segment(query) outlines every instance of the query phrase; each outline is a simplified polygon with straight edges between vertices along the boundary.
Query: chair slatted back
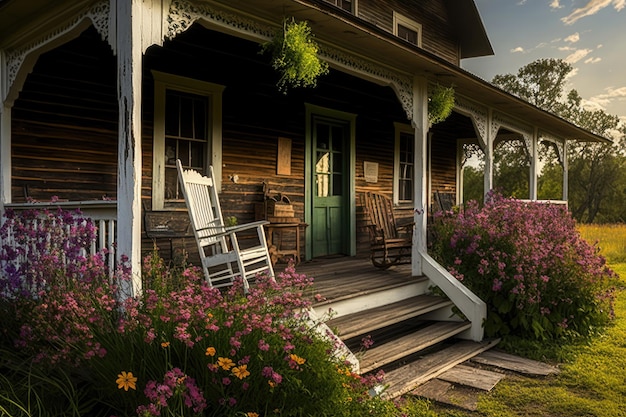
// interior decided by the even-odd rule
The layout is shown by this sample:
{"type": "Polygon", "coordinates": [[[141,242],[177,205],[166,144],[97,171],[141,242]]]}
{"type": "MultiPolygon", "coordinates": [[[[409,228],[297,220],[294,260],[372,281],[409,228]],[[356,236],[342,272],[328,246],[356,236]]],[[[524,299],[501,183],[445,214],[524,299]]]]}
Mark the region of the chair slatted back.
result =
{"type": "Polygon", "coordinates": [[[371,223],[376,226],[377,233],[383,233],[384,238],[396,238],[398,235],[395,218],[394,218],[392,201],[384,195],[367,191],[365,194],[365,204],[371,223]]]}
{"type": "Polygon", "coordinates": [[[210,176],[208,177],[202,175],[196,171],[191,169],[184,169],[178,160],[177,165],[182,180],[183,193],[189,207],[189,214],[196,238],[202,247],[219,243],[226,245],[225,239],[222,235],[219,239],[216,235],[225,231],[225,225],[223,219],[216,188],[212,165],[210,168],[210,176]]]}

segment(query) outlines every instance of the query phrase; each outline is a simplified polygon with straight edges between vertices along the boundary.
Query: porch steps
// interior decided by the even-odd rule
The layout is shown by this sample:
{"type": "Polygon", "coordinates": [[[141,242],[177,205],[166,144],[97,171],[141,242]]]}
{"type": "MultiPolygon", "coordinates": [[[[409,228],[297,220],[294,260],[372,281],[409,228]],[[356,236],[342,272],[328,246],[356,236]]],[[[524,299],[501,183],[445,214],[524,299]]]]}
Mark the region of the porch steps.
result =
{"type": "Polygon", "coordinates": [[[315,310],[332,309],[336,315],[326,323],[358,357],[361,374],[384,371],[386,389],[382,395],[386,398],[393,398],[409,393],[419,386],[437,377],[456,366],[493,347],[497,341],[479,343],[457,339],[463,333],[469,331],[472,323],[452,315],[453,303],[446,297],[429,294],[428,278],[414,276],[412,280],[348,293],[314,305],[315,310]],[[361,346],[362,338],[371,336],[374,343],[371,348],[363,350],[361,346]]]}
{"type": "Polygon", "coordinates": [[[331,329],[337,328],[339,337],[344,341],[360,335],[365,335],[377,329],[393,325],[412,318],[440,309],[451,306],[453,303],[446,298],[422,294],[395,302],[387,304],[350,314],[344,315],[328,321],[327,324],[331,329]]]}
{"type": "Polygon", "coordinates": [[[361,373],[366,373],[379,368],[384,365],[421,351],[427,348],[452,337],[471,327],[471,323],[467,322],[435,322],[417,331],[398,338],[390,342],[379,344],[375,342],[373,347],[365,351],[360,359],[360,369],[361,373]]]}

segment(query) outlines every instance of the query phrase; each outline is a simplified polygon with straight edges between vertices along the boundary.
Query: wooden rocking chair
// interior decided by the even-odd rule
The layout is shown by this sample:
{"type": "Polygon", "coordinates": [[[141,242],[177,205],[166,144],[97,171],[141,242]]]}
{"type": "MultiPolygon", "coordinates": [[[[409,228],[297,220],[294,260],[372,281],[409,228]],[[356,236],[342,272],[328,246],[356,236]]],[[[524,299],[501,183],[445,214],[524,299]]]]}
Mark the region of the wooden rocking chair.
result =
{"type": "Polygon", "coordinates": [[[390,199],[380,194],[368,192],[364,195],[365,203],[365,208],[369,221],[368,226],[370,234],[370,238],[371,260],[374,266],[385,269],[395,265],[411,263],[412,241],[412,233],[413,223],[402,227],[398,227],[394,217],[392,203],[390,199]]]}
{"type": "Polygon", "coordinates": [[[194,170],[185,170],[177,159],[178,175],[196,239],[204,273],[210,285],[216,287],[222,287],[232,285],[236,277],[242,277],[245,292],[249,287],[249,281],[253,280],[259,273],[266,273],[274,277],[263,226],[268,221],[259,221],[242,225],[226,226],[224,222],[214,181],[213,166],[210,167],[210,177],[204,176],[194,170]],[[246,247],[240,247],[240,240],[247,243],[246,247]]]}

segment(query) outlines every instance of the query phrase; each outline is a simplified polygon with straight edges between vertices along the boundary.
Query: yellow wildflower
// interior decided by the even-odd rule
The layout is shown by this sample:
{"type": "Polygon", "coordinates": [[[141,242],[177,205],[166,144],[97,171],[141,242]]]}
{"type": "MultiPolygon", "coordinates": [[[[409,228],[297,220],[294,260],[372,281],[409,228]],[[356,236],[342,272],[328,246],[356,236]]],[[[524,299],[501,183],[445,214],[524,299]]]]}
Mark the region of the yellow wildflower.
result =
{"type": "Polygon", "coordinates": [[[291,360],[297,364],[300,365],[304,364],[306,361],[306,359],[300,357],[294,354],[291,354],[290,357],[291,360]]]}
{"type": "Polygon", "coordinates": [[[161,345],[163,348],[166,348],[170,346],[170,342],[168,340],[167,342],[162,342],[161,345]]]}
{"type": "Polygon", "coordinates": [[[217,365],[223,369],[227,371],[231,369],[231,368],[235,366],[234,362],[230,359],[229,358],[219,357],[218,360],[217,365]]]}
{"type": "Polygon", "coordinates": [[[133,376],[132,372],[122,371],[118,376],[116,382],[118,385],[118,389],[123,389],[127,392],[129,388],[135,390],[136,390],[136,386],[137,378],[133,376]]]}
{"type": "Polygon", "coordinates": [[[208,347],[205,354],[206,356],[210,356],[213,357],[216,353],[216,349],[213,347],[208,347]]]}
{"type": "Polygon", "coordinates": [[[233,375],[239,378],[239,379],[243,379],[250,375],[250,373],[247,369],[247,366],[248,365],[244,364],[238,367],[234,367],[232,371],[233,375]]]}
{"type": "Polygon", "coordinates": [[[268,380],[268,383],[271,388],[273,388],[277,385],[276,384],[274,381],[270,380],[268,380]]]}
{"type": "Polygon", "coordinates": [[[259,414],[255,412],[248,412],[246,415],[246,417],[259,417],[259,414]]]}

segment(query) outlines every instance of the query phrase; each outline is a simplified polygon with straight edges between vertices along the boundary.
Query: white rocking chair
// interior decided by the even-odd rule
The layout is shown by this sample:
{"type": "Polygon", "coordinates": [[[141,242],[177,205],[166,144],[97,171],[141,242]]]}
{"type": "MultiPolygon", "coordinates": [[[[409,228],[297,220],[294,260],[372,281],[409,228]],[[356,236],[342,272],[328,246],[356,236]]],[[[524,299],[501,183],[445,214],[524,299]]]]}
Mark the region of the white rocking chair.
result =
{"type": "Polygon", "coordinates": [[[182,168],[181,160],[177,160],[178,175],[196,239],[204,273],[210,285],[216,287],[223,287],[231,285],[237,276],[242,278],[245,292],[249,287],[249,281],[254,280],[257,274],[264,273],[274,276],[271,260],[269,254],[263,226],[268,221],[259,221],[242,225],[226,226],[223,219],[214,179],[213,166],[210,167],[210,177],[203,176],[195,170],[182,168]],[[246,243],[245,247],[240,247],[239,239],[246,243]]]}

